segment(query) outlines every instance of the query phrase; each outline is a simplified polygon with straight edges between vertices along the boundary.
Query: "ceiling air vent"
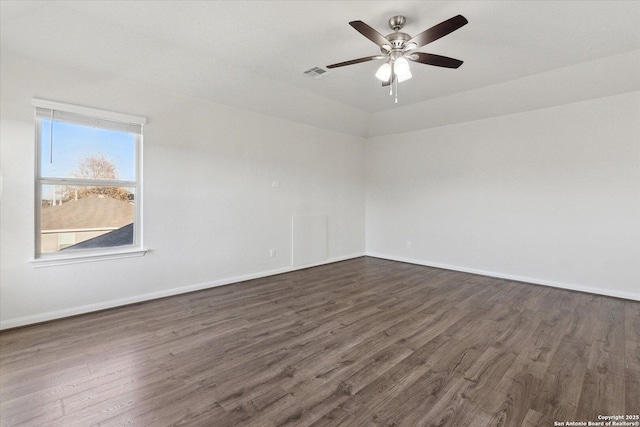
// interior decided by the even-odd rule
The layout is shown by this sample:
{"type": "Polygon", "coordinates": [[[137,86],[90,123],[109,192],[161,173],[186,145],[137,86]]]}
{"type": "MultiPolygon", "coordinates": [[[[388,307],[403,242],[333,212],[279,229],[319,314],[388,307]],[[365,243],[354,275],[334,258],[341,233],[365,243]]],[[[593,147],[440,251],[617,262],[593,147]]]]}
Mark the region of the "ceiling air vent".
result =
{"type": "Polygon", "coordinates": [[[328,73],[328,71],[324,69],[318,67],[314,67],[310,69],[303,72],[305,74],[310,77],[317,78],[315,79],[322,77],[328,73]]]}

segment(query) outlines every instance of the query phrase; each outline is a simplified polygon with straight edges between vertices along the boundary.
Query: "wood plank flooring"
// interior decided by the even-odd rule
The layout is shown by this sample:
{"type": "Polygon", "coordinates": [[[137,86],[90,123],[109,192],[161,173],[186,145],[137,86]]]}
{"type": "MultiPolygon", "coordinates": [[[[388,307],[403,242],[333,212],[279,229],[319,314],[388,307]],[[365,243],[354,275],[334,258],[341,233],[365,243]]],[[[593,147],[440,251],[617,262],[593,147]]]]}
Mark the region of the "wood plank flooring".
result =
{"type": "Polygon", "coordinates": [[[598,415],[640,415],[640,303],[365,257],[328,265],[21,328],[0,332],[0,425],[5,426],[421,426],[553,426],[555,421],[598,421],[598,415]]]}

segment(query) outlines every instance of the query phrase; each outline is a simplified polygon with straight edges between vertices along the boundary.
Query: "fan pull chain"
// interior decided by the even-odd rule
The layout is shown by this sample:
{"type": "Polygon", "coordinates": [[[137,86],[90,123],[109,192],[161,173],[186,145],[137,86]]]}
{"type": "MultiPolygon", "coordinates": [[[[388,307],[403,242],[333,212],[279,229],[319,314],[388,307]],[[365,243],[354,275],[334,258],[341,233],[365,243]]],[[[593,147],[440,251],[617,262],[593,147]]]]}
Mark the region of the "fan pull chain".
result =
{"type": "Polygon", "coordinates": [[[394,91],[393,89],[395,77],[395,61],[391,61],[391,65],[390,84],[390,96],[393,96],[394,91]]]}
{"type": "Polygon", "coordinates": [[[399,80],[395,79],[395,102],[397,105],[398,101],[398,81],[399,80]]]}

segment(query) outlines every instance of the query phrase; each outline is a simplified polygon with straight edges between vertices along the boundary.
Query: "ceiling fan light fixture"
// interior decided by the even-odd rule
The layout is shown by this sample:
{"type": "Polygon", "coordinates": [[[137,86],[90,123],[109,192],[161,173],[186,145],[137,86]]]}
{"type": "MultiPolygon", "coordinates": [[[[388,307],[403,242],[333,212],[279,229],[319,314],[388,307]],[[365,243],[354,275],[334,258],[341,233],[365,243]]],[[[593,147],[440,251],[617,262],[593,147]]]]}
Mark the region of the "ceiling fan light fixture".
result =
{"type": "Polygon", "coordinates": [[[417,44],[414,42],[410,42],[405,46],[405,50],[412,50],[417,48],[417,44]]]}
{"type": "Polygon", "coordinates": [[[391,76],[391,71],[392,71],[390,63],[389,64],[388,62],[381,65],[375,75],[378,79],[384,82],[389,80],[391,76]]]}

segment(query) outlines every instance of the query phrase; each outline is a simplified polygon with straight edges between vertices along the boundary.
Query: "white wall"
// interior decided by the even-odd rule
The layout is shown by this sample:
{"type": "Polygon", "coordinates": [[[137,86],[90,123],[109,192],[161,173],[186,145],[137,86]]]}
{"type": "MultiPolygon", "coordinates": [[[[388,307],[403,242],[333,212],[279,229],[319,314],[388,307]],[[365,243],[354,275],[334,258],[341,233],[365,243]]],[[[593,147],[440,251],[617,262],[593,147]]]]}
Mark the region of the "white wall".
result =
{"type": "Polygon", "coordinates": [[[364,251],[364,165],[365,143],[363,139],[173,94],[137,82],[123,81],[95,72],[82,72],[51,64],[41,63],[3,53],[1,64],[0,136],[2,176],[0,266],[0,317],[4,328],[231,281],[287,270],[291,264],[291,215],[328,214],[328,258],[332,260],[362,255],[364,251]],[[34,131],[32,97],[48,99],[148,117],[144,138],[144,245],[151,250],[143,257],[35,269],[28,261],[33,258],[34,131]],[[276,248],[276,258],[269,258],[270,248],[276,248]],[[274,180],[280,181],[280,188],[271,188],[274,180]]]}
{"type": "Polygon", "coordinates": [[[0,136],[2,183],[0,211],[0,327],[4,328],[282,271],[290,268],[292,215],[328,214],[328,254],[330,261],[359,255],[366,254],[636,299],[640,297],[640,91],[539,110],[365,140],[178,95],[138,82],[125,81],[95,72],[83,72],[48,63],[41,63],[3,53],[0,72],[0,136]],[[28,262],[33,256],[33,97],[37,97],[149,117],[145,132],[144,178],[145,182],[144,243],[151,251],[143,257],[36,269],[28,262]],[[276,248],[278,256],[269,259],[269,249],[276,248]],[[270,187],[273,180],[281,182],[278,189],[270,187]]]}
{"type": "Polygon", "coordinates": [[[376,256],[524,280],[532,282],[636,299],[640,297],[640,91],[534,111],[412,132],[368,139],[367,148],[367,200],[366,217],[367,253],[376,256]]]}

